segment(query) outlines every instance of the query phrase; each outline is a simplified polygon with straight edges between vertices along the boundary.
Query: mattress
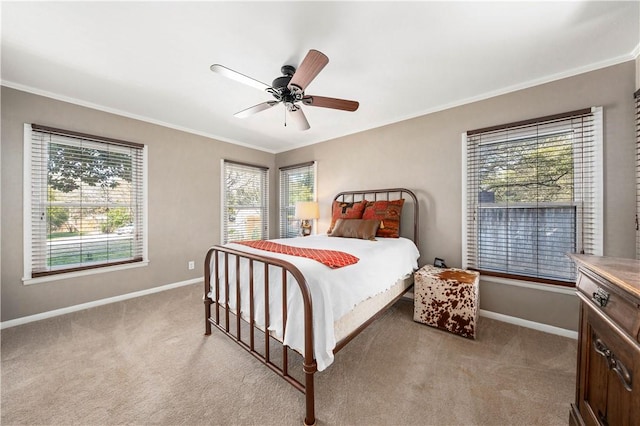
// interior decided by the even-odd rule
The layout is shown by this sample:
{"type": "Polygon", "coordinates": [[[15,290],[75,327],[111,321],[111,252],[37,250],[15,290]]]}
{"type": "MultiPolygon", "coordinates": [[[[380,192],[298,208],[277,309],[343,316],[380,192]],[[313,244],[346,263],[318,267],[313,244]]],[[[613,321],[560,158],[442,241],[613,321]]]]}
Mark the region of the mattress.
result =
{"type": "MultiPolygon", "coordinates": [[[[305,277],[312,298],[314,338],[314,355],[320,372],[333,362],[333,351],[338,341],[360,325],[402,291],[407,285],[404,278],[410,277],[417,267],[418,251],[414,243],[406,238],[380,238],[376,241],[341,238],[318,235],[300,238],[272,240],[279,243],[294,246],[343,251],[360,258],[357,264],[337,269],[331,269],[311,259],[263,251],[232,243],[228,244],[229,248],[264,256],[283,259],[295,265],[305,277]],[[380,294],[385,294],[379,298],[373,298],[380,294]]],[[[281,294],[278,284],[269,287],[269,332],[288,346],[304,355],[304,328],[302,300],[298,286],[289,275],[287,281],[287,330],[283,333],[281,294]]],[[[263,326],[259,321],[264,318],[264,289],[261,284],[254,287],[255,303],[255,317],[258,327],[263,326]]],[[[240,278],[241,294],[248,294],[248,259],[240,259],[240,278]]],[[[269,273],[269,283],[282,283],[281,268],[271,266],[269,273]]],[[[228,302],[230,310],[237,310],[236,304],[235,285],[229,288],[228,302]]],[[[264,283],[264,268],[255,266],[253,283],[264,283]]],[[[249,308],[248,300],[242,298],[241,303],[242,318],[247,319],[249,308]]],[[[229,269],[229,282],[236,283],[235,267],[229,269]]],[[[217,301],[222,304],[226,303],[227,297],[221,288],[217,301]]],[[[222,281],[225,268],[218,268],[222,281]]],[[[235,256],[230,255],[229,260],[235,266],[235,256]]],[[[219,262],[224,263],[223,256],[219,254],[219,262]]]]}
{"type": "Polygon", "coordinates": [[[337,343],[341,341],[348,336],[395,299],[407,292],[413,283],[413,276],[411,275],[406,278],[398,280],[392,287],[385,291],[369,298],[358,304],[353,310],[334,322],[334,332],[337,343]]]}

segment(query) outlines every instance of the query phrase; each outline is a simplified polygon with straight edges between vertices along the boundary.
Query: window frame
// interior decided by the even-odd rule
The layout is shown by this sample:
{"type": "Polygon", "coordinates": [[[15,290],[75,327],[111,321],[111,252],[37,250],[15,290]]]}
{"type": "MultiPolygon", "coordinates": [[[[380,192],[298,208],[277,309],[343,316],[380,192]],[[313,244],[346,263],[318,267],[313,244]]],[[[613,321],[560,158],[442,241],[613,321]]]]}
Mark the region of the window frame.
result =
{"type": "Polygon", "coordinates": [[[24,146],[23,165],[23,273],[22,281],[24,285],[38,284],[47,282],[121,270],[148,266],[149,262],[148,251],[148,147],[142,144],[66,130],[35,124],[25,123],[23,127],[24,146]],[[38,272],[33,277],[33,241],[32,218],[33,206],[32,185],[33,181],[32,170],[33,151],[32,136],[34,130],[66,137],[104,144],[108,146],[126,146],[140,149],[142,158],[141,170],[138,174],[142,181],[140,183],[142,197],[139,230],[141,242],[141,258],[120,260],[101,264],[90,264],[43,272],[38,272]]]}
{"type": "Polygon", "coordinates": [[[227,204],[227,196],[226,179],[227,165],[241,169],[251,170],[253,172],[259,172],[261,176],[264,180],[261,185],[263,190],[261,201],[261,206],[255,207],[261,210],[265,213],[261,217],[262,239],[269,239],[269,168],[264,166],[235,161],[233,160],[221,159],[221,204],[221,239],[223,245],[238,240],[228,241],[228,235],[229,233],[227,229],[229,207],[227,204]]]}
{"type": "Polygon", "coordinates": [[[636,241],[636,259],[640,260],[640,88],[634,93],[635,107],[635,119],[636,141],[636,159],[635,163],[636,171],[636,212],[635,219],[636,241]]]}
{"type": "Polygon", "coordinates": [[[279,168],[279,206],[278,210],[279,226],[279,238],[289,238],[300,235],[300,225],[298,220],[297,228],[294,226],[289,226],[285,217],[291,209],[295,209],[295,205],[288,205],[284,206],[285,201],[290,199],[290,187],[291,181],[285,181],[290,172],[299,171],[303,172],[303,169],[310,169],[313,174],[313,191],[310,199],[298,200],[301,201],[317,201],[317,161],[307,162],[279,168]],[[294,231],[297,235],[292,235],[294,231]]]}
{"type": "MultiPolygon", "coordinates": [[[[602,158],[603,144],[602,121],[602,108],[597,106],[592,108],[528,120],[466,132],[462,134],[462,221],[462,267],[477,270],[484,276],[496,277],[494,279],[546,284],[554,286],[571,287],[575,285],[574,281],[543,277],[529,276],[522,274],[481,269],[469,259],[472,258],[479,263],[479,241],[480,235],[476,224],[470,224],[470,206],[475,205],[473,200],[469,200],[469,174],[472,170],[468,163],[470,159],[468,150],[469,134],[487,133],[502,130],[527,126],[537,126],[546,122],[590,114],[593,118],[593,161],[589,163],[593,170],[593,183],[591,188],[593,199],[592,208],[594,229],[590,234],[591,246],[589,254],[602,255],[603,241],[603,167],[602,158]],[[474,255],[469,243],[470,234],[475,235],[478,240],[472,244],[476,247],[474,255]]],[[[582,236],[580,226],[576,225],[576,245],[582,236]]],[[[576,224],[579,224],[579,212],[576,216],[576,224]]]]}

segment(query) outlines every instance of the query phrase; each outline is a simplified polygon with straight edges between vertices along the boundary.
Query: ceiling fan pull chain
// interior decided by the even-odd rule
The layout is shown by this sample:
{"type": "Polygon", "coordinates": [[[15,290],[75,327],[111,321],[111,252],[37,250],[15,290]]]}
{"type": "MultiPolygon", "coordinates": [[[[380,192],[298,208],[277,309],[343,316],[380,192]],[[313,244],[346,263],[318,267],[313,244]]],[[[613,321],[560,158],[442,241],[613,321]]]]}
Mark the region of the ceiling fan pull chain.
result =
{"type": "Polygon", "coordinates": [[[287,109],[285,106],[284,111],[284,125],[285,127],[287,126],[286,119],[286,115],[287,109]]]}

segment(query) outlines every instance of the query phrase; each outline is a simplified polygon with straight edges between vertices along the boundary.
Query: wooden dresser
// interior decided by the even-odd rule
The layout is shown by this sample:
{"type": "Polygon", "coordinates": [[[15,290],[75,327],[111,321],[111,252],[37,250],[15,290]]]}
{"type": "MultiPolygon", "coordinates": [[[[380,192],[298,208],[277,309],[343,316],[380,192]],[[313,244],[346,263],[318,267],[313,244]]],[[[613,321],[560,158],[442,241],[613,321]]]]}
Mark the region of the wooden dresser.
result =
{"type": "Polygon", "coordinates": [[[574,425],[603,425],[607,426],[640,425],[640,261],[628,259],[582,255],[570,255],[579,269],[576,285],[577,293],[581,301],[578,350],[578,360],[576,400],[571,406],[569,424],[574,425]]]}

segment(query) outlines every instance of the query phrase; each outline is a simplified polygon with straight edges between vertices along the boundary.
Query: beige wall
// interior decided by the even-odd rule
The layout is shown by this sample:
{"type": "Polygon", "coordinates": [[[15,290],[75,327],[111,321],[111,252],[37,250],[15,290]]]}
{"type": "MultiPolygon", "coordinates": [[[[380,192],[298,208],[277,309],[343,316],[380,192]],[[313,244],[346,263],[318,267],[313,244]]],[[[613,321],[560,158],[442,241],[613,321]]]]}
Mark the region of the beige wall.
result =
{"type": "MultiPolygon", "coordinates": [[[[203,260],[208,247],[220,241],[220,163],[222,158],[248,162],[270,167],[272,174],[269,178],[275,183],[274,165],[275,155],[71,104],[7,88],[2,86],[1,171],[2,192],[1,291],[2,306],[1,317],[3,321],[196,278],[203,276],[203,260]],[[148,174],[149,188],[149,266],[24,286],[21,280],[23,267],[23,123],[34,123],[86,133],[138,142],[148,145],[149,170],[148,174]],[[191,260],[196,261],[196,269],[189,271],[186,264],[191,260]]],[[[277,206],[275,193],[271,193],[271,211],[277,206]]]]}
{"type": "MultiPolygon", "coordinates": [[[[622,64],[401,122],[360,133],[278,154],[275,159],[278,167],[310,160],[318,160],[318,189],[322,216],[318,224],[322,232],[328,227],[331,195],[341,190],[403,186],[414,190],[419,198],[421,211],[420,232],[421,263],[432,263],[435,256],[445,258],[449,266],[461,266],[461,180],[462,172],[461,135],[464,131],[570,111],[591,106],[603,106],[605,141],[604,151],[605,229],[604,252],[608,256],[633,257],[635,248],[634,217],[635,213],[633,95],[635,79],[635,63],[631,61],[622,64]]],[[[481,290],[481,309],[575,330],[577,326],[578,303],[575,296],[482,281],[481,290]]]]}
{"type": "Polygon", "coordinates": [[[636,89],[640,89],[640,56],[639,54],[636,58],[636,89]]]}
{"type": "MultiPolygon", "coordinates": [[[[599,105],[604,107],[605,127],[605,255],[633,257],[635,248],[633,227],[635,210],[634,163],[635,150],[632,99],[635,83],[635,62],[631,61],[619,65],[341,138],[274,155],[3,87],[1,94],[2,131],[1,136],[1,289],[3,321],[195,278],[202,276],[202,261],[207,247],[220,241],[220,160],[224,158],[265,165],[271,168],[271,237],[277,235],[277,167],[313,160],[318,160],[318,189],[322,212],[318,227],[322,232],[328,227],[330,199],[340,190],[402,186],[413,189],[419,198],[421,210],[421,264],[432,262],[435,256],[444,257],[451,266],[460,266],[461,259],[461,133],[467,130],[599,105]],[[150,265],[146,267],[26,286],[21,283],[23,265],[22,228],[23,123],[31,122],[93,134],[144,143],[149,146],[149,249],[150,265]],[[186,270],[189,259],[198,262],[195,272],[186,270]]],[[[487,310],[569,329],[576,329],[578,304],[574,296],[484,282],[481,286],[481,308],[487,310]]]]}

